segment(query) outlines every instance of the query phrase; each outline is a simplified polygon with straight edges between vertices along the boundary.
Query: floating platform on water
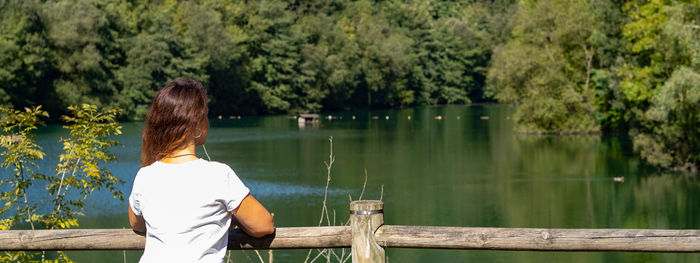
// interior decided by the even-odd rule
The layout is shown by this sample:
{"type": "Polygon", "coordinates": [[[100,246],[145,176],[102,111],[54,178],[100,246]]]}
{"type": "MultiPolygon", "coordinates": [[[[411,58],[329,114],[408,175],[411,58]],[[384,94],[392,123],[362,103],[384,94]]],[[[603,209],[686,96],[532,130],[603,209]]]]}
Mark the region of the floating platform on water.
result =
{"type": "Polygon", "coordinates": [[[319,123],[319,118],[321,117],[317,114],[299,114],[299,116],[297,118],[299,125],[310,125],[319,123]]]}

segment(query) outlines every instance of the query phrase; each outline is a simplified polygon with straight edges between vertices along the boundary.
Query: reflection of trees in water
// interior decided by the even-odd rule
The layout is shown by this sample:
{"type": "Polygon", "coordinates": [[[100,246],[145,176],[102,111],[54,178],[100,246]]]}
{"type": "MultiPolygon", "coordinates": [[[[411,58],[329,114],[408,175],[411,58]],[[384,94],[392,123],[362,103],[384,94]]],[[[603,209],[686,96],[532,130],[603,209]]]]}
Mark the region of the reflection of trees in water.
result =
{"type": "Polygon", "coordinates": [[[646,228],[696,228],[700,227],[700,201],[697,197],[700,192],[700,180],[696,177],[689,176],[678,174],[666,173],[642,178],[633,190],[633,211],[629,211],[628,216],[625,221],[625,227],[646,228]]]}
{"type": "Polygon", "coordinates": [[[636,159],[630,160],[630,152],[628,138],[620,138],[601,136],[542,136],[514,135],[512,151],[508,160],[498,164],[506,167],[500,182],[503,184],[504,216],[508,226],[519,227],[564,227],[587,228],[591,227],[648,228],[697,228],[700,222],[697,197],[700,192],[700,182],[697,178],[677,174],[649,175],[648,167],[642,166],[636,159]],[[613,177],[626,177],[624,182],[614,182],[613,177]]]}
{"type": "Polygon", "coordinates": [[[600,136],[596,135],[564,136],[547,136],[515,135],[512,145],[510,159],[501,164],[508,167],[502,174],[506,201],[504,207],[507,225],[514,227],[591,227],[601,220],[596,220],[596,209],[595,204],[599,204],[598,195],[591,192],[599,190],[598,180],[607,180],[599,175],[604,175],[605,159],[598,158],[600,147],[600,136]]]}

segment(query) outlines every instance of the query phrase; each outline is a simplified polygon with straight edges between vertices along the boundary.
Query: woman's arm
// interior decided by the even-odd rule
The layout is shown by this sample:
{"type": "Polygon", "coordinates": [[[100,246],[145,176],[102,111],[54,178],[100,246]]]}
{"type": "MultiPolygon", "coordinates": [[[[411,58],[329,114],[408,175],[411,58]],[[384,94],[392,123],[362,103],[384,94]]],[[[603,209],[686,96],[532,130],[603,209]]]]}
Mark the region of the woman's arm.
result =
{"type": "Polygon", "coordinates": [[[129,207],[129,218],[130,224],[133,230],[139,232],[145,233],[146,231],[146,226],[145,219],[141,216],[136,215],[133,211],[130,205],[129,207]]]}
{"type": "Polygon", "coordinates": [[[274,224],[272,215],[251,195],[249,193],[242,201],[238,208],[235,209],[231,212],[234,217],[233,222],[237,222],[241,229],[249,235],[257,238],[274,233],[274,224]]]}

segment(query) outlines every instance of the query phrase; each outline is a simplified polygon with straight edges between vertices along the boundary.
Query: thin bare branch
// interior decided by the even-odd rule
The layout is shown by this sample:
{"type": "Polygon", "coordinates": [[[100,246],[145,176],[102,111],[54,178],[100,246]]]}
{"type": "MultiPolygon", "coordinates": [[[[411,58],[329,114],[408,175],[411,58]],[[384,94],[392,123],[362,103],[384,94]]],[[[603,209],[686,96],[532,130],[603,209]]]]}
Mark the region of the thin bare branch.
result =
{"type": "Polygon", "coordinates": [[[319,258],[319,257],[323,255],[326,249],[325,249],[321,251],[317,256],[312,259],[310,263],[316,262],[314,261],[319,258]]]}
{"type": "MultiPolygon", "coordinates": [[[[327,169],[327,179],[326,184],[324,190],[324,198],[322,203],[321,214],[318,225],[319,226],[323,225],[322,224],[325,217],[329,227],[332,220],[330,220],[327,206],[328,194],[329,185],[331,180],[331,172],[333,163],[335,159],[333,155],[333,138],[331,135],[329,138],[330,149],[329,154],[329,161],[324,163],[327,169]]],[[[307,263],[310,257],[312,250],[310,249],[304,262],[307,263]]],[[[324,253],[320,253],[314,260],[319,256],[324,253]]]]}
{"type": "Polygon", "coordinates": [[[368,170],[364,169],[364,181],[362,189],[358,200],[362,200],[363,195],[365,191],[367,180],[367,171],[368,170]]]}
{"type": "Polygon", "coordinates": [[[383,196],[384,186],[382,183],[381,187],[380,200],[381,201],[383,200],[383,196]]]}
{"type": "Polygon", "coordinates": [[[258,250],[254,250],[259,259],[261,263],[265,263],[264,260],[263,260],[261,255],[258,250]]]}

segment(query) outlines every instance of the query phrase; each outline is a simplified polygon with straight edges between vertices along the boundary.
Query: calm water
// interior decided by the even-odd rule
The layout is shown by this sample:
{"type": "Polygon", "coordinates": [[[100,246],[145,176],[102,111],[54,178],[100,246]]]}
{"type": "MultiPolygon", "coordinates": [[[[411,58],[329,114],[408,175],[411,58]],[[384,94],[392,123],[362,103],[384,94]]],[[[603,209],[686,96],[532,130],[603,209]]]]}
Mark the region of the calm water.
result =
{"type": "MultiPolygon", "coordinates": [[[[253,194],[275,215],[277,227],[318,225],[326,177],[325,162],[329,154],[329,137],[333,136],[333,151],[336,157],[329,194],[329,206],[338,225],[347,220],[349,198],[358,199],[366,173],[367,181],[363,199],[384,199],[386,224],[409,225],[562,228],[659,228],[663,229],[700,228],[700,182],[697,178],[662,172],[646,167],[632,154],[629,137],[613,135],[573,136],[564,137],[519,135],[512,132],[511,107],[500,105],[484,106],[450,106],[384,111],[338,113],[343,119],[323,120],[318,126],[299,128],[296,121],[283,116],[214,120],[206,146],[212,159],[229,164],[251,189],[253,194]],[[615,182],[612,177],[624,177],[624,182],[615,182]]],[[[387,249],[388,262],[700,262],[699,254],[463,251],[403,249],[387,249]]],[[[127,204],[113,199],[109,195],[97,193],[89,200],[87,214],[81,221],[82,228],[128,228],[127,204]]],[[[119,161],[110,165],[110,170],[126,182],[122,187],[128,197],[138,164],[141,123],[124,123],[124,134],[117,138],[124,144],[114,149],[119,161]]],[[[79,262],[124,262],[122,251],[111,252],[70,252],[70,256],[79,262]]],[[[66,133],[57,126],[43,128],[38,138],[49,156],[56,156],[59,149],[56,141],[66,133]]],[[[303,262],[307,250],[279,250],[274,253],[276,262],[303,262]]],[[[252,252],[233,251],[234,262],[257,262],[257,256],[252,252]]],[[[126,262],[137,262],[141,252],[126,252],[126,262]]],[[[49,168],[56,160],[47,159],[42,165],[49,168]]],[[[175,216],[186,211],[173,211],[175,216]]]]}

